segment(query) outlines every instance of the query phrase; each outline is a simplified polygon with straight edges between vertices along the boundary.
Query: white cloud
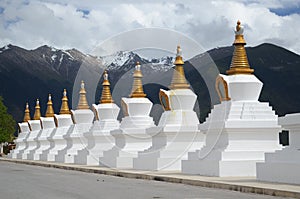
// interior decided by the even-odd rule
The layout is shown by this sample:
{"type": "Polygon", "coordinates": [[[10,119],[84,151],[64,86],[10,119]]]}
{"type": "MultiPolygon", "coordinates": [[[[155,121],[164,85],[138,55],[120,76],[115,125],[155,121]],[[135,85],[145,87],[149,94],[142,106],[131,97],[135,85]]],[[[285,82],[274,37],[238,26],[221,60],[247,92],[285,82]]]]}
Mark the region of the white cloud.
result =
{"type": "MultiPolygon", "coordinates": [[[[88,1],[75,0],[71,2],[58,0],[27,0],[25,3],[18,0],[9,0],[7,1],[1,1],[0,6],[5,9],[0,14],[0,46],[10,43],[27,48],[34,48],[44,44],[51,45],[60,48],[77,48],[82,51],[87,52],[91,52],[97,44],[112,36],[121,32],[144,27],[157,27],[173,29],[189,36],[195,40],[206,49],[213,48],[219,46],[227,46],[232,44],[234,37],[233,30],[235,26],[237,19],[241,20],[245,27],[245,37],[248,45],[253,46],[265,42],[271,42],[289,49],[300,54],[300,40],[298,36],[300,33],[300,14],[295,14],[284,16],[279,16],[269,10],[272,8],[289,8],[295,6],[299,6],[299,2],[294,0],[282,1],[284,0],[244,1],[186,1],[184,4],[179,1],[170,3],[158,1],[134,3],[134,1],[122,2],[100,2],[96,0],[88,1]]],[[[177,45],[175,40],[173,46],[177,45]]],[[[154,36],[153,37],[159,39],[159,37],[154,36]]]]}

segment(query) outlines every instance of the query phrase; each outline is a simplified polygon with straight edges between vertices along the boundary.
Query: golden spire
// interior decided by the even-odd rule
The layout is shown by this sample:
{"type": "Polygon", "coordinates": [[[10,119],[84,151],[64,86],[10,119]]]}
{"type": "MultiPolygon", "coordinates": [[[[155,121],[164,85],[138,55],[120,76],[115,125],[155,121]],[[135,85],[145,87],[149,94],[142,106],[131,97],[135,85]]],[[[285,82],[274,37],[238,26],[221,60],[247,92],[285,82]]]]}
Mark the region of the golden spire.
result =
{"type": "Polygon", "coordinates": [[[81,80],[81,88],[80,93],[79,91],[80,96],[78,104],[77,109],[89,109],[89,107],[86,96],[86,91],[84,85],[85,85],[83,80],[82,82],[81,80]]]}
{"type": "Polygon", "coordinates": [[[135,68],[134,74],[133,75],[134,79],[132,89],[132,91],[130,95],[131,98],[141,98],[146,97],[146,95],[143,90],[142,79],[143,76],[140,68],[141,67],[139,62],[137,62],[135,68]]]}
{"type": "Polygon", "coordinates": [[[245,47],[246,43],[243,36],[243,28],[240,21],[238,21],[237,24],[235,33],[234,50],[232,59],[230,69],[225,72],[229,75],[242,74],[251,74],[255,71],[254,70],[250,68],[247,57],[246,51],[244,45],[245,47]]]}
{"type": "Polygon", "coordinates": [[[182,59],[182,54],[180,46],[177,46],[177,50],[176,59],[174,63],[175,67],[175,71],[174,71],[171,84],[169,87],[171,89],[187,89],[190,87],[186,80],[183,66],[184,64],[183,60],[182,59]]]}
{"type": "Polygon", "coordinates": [[[64,89],[63,94],[62,103],[61,108],[59,114],[69,114],[71,113],[69,109],[68,102],[67,94],[66,89],[64,89]]]}
{"type": "Polygon", "coordinates": [[[35,120],[39,120],[41,116],[40,107],[39,103],[39,99],[37,99],[36,103],[34,116],[33,119],[35,120]]]}
{"type": "Polygon", "coordinates": [[[26,122],[30,120],[31,119],[30,116],[30,112],[28,103],[27,101],[26,105],[24,117],[23,121],[26,122]]]}
{"type": "Polygon", "coordinates": [[[53,117],[54,116],[54,112],[52,104],[54,104],[52,102],[51,95],[50,93],[48,97],[47,108],[46,112],[45,117],[53,117]]]}
{"type": "Polygon", "coordinates": [[[108,79],[108,74],[106,70],[104,72],[103,78],[104,76],[103,84],[102,82],[103,87],[102,94],[100,101],[100,103],[112,103],[114,102],[111,95],[110,87],[110,83],[108,79]]]}

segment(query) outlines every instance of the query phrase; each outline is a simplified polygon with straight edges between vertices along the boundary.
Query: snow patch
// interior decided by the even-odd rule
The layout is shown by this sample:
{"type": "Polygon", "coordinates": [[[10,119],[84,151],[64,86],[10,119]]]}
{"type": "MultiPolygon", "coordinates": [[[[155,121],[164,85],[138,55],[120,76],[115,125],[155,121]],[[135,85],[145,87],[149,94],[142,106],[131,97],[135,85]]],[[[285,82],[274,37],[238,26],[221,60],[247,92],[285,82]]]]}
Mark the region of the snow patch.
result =
{"type": "Polygon", "coordinates": [[[54,53],[51,57],[52,61],[55,61],[57,57],[56,53],[55,55],[54,53]]]}
{"type": "Polygon", "coordinates": [[[2,49],[1,51],[0,49],[0,53],[4,52],[5,51],[10,49],[8,45],[5,45],[2,49]]]}
{"type": "Polygon", "coordinates": [[[110,69],[116,69],[120,66],[122,66],[129,60],[133,60],[134,58],[134,54],[133,52],[119,51],[111,55],[100,57],[99,58],[102,62],[105,67],[110,66],[110,69]]]}
{"type": "Polygon", "coordinates": [[[56,52],[57,50],[57,49],[51,46],[48,47],[50,47],[52,52],[56,52]]]}
{"type": "Polygon", "coordinates": [[[67,55],[68,55],[70,60],[74,60],[74,57],[68,52],[64,50],[62,50],[63,53],[67,55]]]}
{"type": "Polygon", "coordinates": [[[59,62],[59,64],[60,66],[63,60],[64,54],[62,54],[62,57],[61,55],[59,62]]]}

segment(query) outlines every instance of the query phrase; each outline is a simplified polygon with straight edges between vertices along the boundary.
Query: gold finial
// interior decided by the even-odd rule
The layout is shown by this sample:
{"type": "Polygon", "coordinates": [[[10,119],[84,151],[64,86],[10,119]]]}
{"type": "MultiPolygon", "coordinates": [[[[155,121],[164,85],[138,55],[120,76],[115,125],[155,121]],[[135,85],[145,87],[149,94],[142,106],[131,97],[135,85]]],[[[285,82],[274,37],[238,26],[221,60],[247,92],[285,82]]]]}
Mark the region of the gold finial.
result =
{"type": "Polygon", "coordinates": [[[59,114],[69,114],[71,113],[69,109],[68,102],[67,94],[66,89],[64,89],[63,94],[62,103],[61,108],[59,114]]]}
{"type": "Polygon", "coordinates": [[[54,112],[53,108],[52,104],[53,105],[52,101],[51,94],[49,94],[48,99],[47,105],[47,109],[46,112],[45,117],[53,117],[54,116],[54,112]]]}
{"type": "Polygon", "coordinates": [[[37,99],[36,103],[34,116],[33,119],[35,120],[39,120],[41,116],[40,107],[39,103],[39,99],[37,99]]]}
{"type": "Polygon", "coordinates": [[[135,70],[133,76],[134,80],[133,81],[132,91],[130,95],[131,98],[142,98],[146,97],[146,95],[143,90],[142,79],[143,76],[140,68],[141,66],[139,62],[137,62],[135,68],[135,70]]]}
{"type": "Polygon", "coordinates": [[[241,25],[239,24],[241,24],[240,20],[237,21],[236,32],[237,32],[241,29],[241,25]]]}
{"type": "Polygon", "coordinates": [[[183,66],[184,64],[182,57],[182,52],[180,46],[177,46],[177,50],[176,59],[174,63],[175,67],[175,71],[174,71],[171,84],[169,87],[171,89],[187,89],[190,87],[186,80],[186,79],[183,66]]]}
{"type": "Polygon", "coordinates": [[[89,109],[89,107],[86,96],[86,93],[84,81],[81,81],[81,88],[80,93],[79,91],[80,96],[78,104],[77,109],[89,109]]]}
{"type": "Polygon", "coordinates": [[[102,82],[103,87],[102,94],[101,98],[100,103],[112,103],[114,102],[111,95],[110,87],[110,83],[108,79],[108,74],[106,70],[104,72],[103,78],[104,76],[103,84],[102,82]]]}
{"type": "Polygon", "coordinates": [[[26,122],[32,119],[30,117],[30,112],[28,102],[26,104],[24,117],[23,121],[26,122]]]}
{"type": "Polygon", "coordinates": [[[242,26],[240,21],[238,21],[237,24],[235,33],[234,50],[232,59],[230,67],[231,68],[225,72],[229,75],[244,74],[251,74],[255,71],[252,69],[251,69],[249,64],[245,48],[246,43],[243,36],[243,32],[244,30],[242,26]]]}

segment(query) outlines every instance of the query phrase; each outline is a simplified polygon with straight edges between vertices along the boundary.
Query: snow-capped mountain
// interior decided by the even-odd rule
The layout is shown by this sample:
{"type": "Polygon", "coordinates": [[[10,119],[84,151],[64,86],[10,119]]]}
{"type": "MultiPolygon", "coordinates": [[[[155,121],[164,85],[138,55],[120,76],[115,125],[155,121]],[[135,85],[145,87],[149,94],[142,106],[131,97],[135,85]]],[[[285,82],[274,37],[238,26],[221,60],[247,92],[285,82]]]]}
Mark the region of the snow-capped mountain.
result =
{"type": "MultiPolygon", "coordinates": [[[[91,73],[96,73],[100,78],[104,68],[109,71],[110,78],[112,89],[119,79],[129,79],[127,87],[130,88],[132,79],[127,77],[132,75],[135,66],[137,61],[143,65],[142,69],[145,76],[154,75],[160,72],[168,70],[172,67],[171,58],[162,58],[149,60],[144,58],[133,52],[128,52],[120,51],[108,56],[99,57],[85,54],[75,49],[64,50],[45,45],[32,50],[28,50],[12,45],[6,45],[0,49],[0,83],[1,81],[0,93],[8,103],[9,110],[17,120],[21,120],[24,103],[29,100],[33,112],[34,102],[36,98],[40,98],[41,104],[46,103],[48,93],[52,93],[54,102],[54,108],[57,112],[59,108],[61,92],[64,88],[67,88],[69,97],[72,96],[73,85],[79,70],[83,65],[87,66],[91,73]]],[[[42,107],[42,112],[44,111],[45,107],[42,107]]],[[[102,89],[100,85],[98,89],[102,89]]],[[[95,99],[99,99],[98,95],[95,99]]]]}
{"type": "Polygon", "coordinates": [[[136,53],[129,51],[119,51],[111,55],[107,56],[98,57],[98,59],[102,61],[103,66],[105,66],[107,70],[111,71],[118,70],[125,70],[125,71],[129,70],[134,66],[135,66],[136,62],[140,62],[140,64],[144,65],[144,64],[152,70],[159,71],[166,71],[170,69],[173,66],[174,58],[169,56],[158,58],[147,59],[140,56],[136,53]]]}
{"type": "Polygon", "coordinates": [[[125,69],[125,68],[121,66],[127,66],[136,65],[134,64],[138,61],[141,63],[149,63],[148,60],[142,58],[138,55],[130,51],[129,52],[123,51],[119,51],[111,55],[100,57],[98,58],[101,60],[102,60],[103,65],[107,67],[107,70],[119,70],[120,68],[125,69]]]}
{"type": "MultiPolygon", "coordinates": [[[[84,78],[92,79],[92,75],[96,76],[100,81],[92,84],[97,85],[95,99],[89,100],[90,104],[98,101],[101,95],[101,76],[104,69],[109,70],[109,77],[111,84],[111,88],[115,102],[119,104],[122,97],[128,96],[131,90],[132,82],[132,75],[136,62],[139,61],[142,65],[144,89],[147,96],[154,104],[159,104],[158,93],[160,88],[167,88],[170,84],[173,72],[174,57],[144,58],[134,52],[127,52],[121,51],[111,55],[99,57],[91,55],[85,54],[75,49],[64,50],[45,45],[33,50],[28,50],[12,45],[6,45],[0,49],[0,94],[4,99],[5,104],[8,106],[8,110],[18,122],[22,120],[25,102],[29,101],[32,114],[34,110],[35,99],[40,98],[41,110],[42,114],[45,112],[48,93],[52,94],[53,103],[55,112],[59,112],[61,101],[62,89],[67,88],[70,105],[71,108],[73,85],[78,83],[76,79],[83,65],[91,75],[84,78]]],[[[300,95],[296,91],[300,86],[299,80],[300,74],[299,66],[300,60],[300,56],[280,47],[270,44],[264,44],[251,48],[247,48],[247,52],[250,64],[255,71],[256,76],[264,83],[260,101],[269,101],[279,115],[300,111],[300,95]]],[[[215,79],[212,73],[212,63],[217,66],[219,71],[224,74],[229,67],[233,51],[233,47],[223,47],[210,50],[205,54],[198,55],[191,59],[185,62],[185,71],[187,79],[198,97],[198,102],[201,112],[200,120],[203,121],[210,110],[213,102],[214,84],[215,79]],[[205,82],[206,77],[212,77],[210,82],[205,82]],[[208,84],[212,84],[212,90],[208,91],[208,84]],[[207,60],[207,54],[211,57],[207,60]]],[[[92,85],[87,81],[86,86],[92,85]]]]}

